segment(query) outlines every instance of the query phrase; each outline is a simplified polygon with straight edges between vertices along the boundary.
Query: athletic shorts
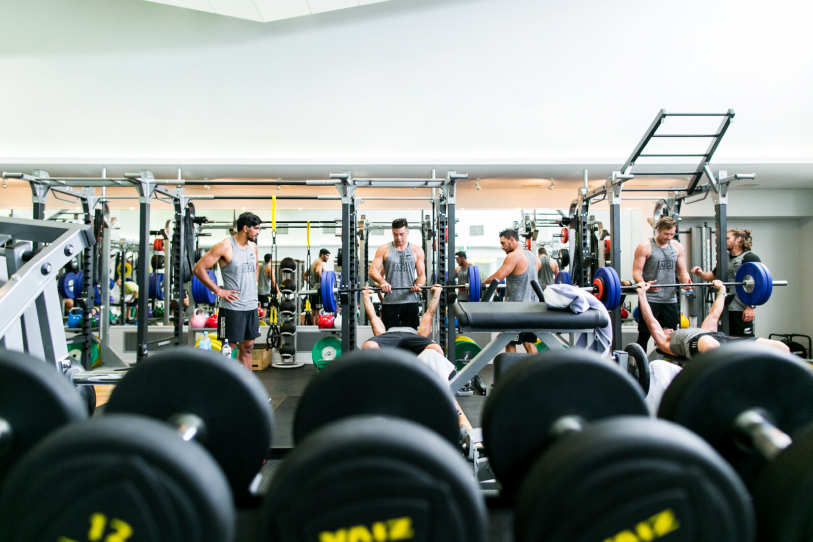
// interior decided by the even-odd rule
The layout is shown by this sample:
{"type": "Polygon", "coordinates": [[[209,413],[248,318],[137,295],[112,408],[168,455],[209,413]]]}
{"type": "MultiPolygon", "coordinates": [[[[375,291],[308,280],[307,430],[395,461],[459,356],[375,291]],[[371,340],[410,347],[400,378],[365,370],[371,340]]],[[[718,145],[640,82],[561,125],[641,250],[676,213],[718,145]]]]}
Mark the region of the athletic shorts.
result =
{"type": "Polygon", "coordinates": [[[414,333],[404,332],[388,332],[367,340],[377,343],[382,348],[395,348],[405,350],[415,354],[419,354],[425,350],[427,346],[438,343],[430,339],[414,333]]]}
{"type": "Polygon", "coordinates": [[[318,292],[317,294],[311,294],[309,297],[311,307],[311,311],[317,311],[323,308],[322,303],[321,296],[318,292]]]}
{"type": "Polygon", "coordinates": [[[218,328],[217,335],[219,340],[228,339],[230,344],[235,346],[239,343],[245,340],[254,340],[260,336],[259,316],[257,310],[242,311],[238,311],[220,308],[218,315],[218,328]]]}
{"type": "Polygon", "coordinates": [[[743,321],[743,316],[744,312],[735,312],[729,311],[729,335],[736,337],[755,337],[755,330],[754,321],[747,322],[743,321]]]}
{"type": "Polygon", "coordinates": [[[717,340],[721,345],[734,342],[748,340],[756,340],[755,338],[741,337],[733,337],[720,332],[712,332],[709,333],[698,335],[689,342],[690,358],[693,358],[700,354],[698,347],[699,338],[708,335],[717,340]]]}
{"type": "Polygon", "coordinates": [[[536,344],[537,338],[535,334],[530,332],[525,332],[517,335],[510,343],[516,345],[527,342],[536,344]]]}
{"type": "Polygon", "coordinates": [[[258,298],[259,306],[265,309],[269,307],[271,300],[271,295],[269,294],[258,294],[258,298]]]}

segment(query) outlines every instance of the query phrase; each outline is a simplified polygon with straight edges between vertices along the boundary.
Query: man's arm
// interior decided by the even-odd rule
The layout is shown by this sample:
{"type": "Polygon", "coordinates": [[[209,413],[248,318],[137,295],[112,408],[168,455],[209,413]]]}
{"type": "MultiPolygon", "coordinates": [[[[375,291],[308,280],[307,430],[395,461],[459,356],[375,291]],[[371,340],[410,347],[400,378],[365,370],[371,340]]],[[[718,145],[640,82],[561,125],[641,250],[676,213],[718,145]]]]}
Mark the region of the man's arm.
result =
{"type": "Polygon", "coordinates": [[[373,262],[369,269],[368,276],[378,284],[382,292],[388,293],[392,293],[391,286],[386,281],[379,271],[383,266],[384,262],[384,258],[389,245],[383,245],[376,250],[373,262]]]}
{"type": "Polygon", "coordinates": [[[422,249],[417,247],[413,246],[413,251],[415,255],[416,279],[411,289],[414,292],[420,292],[422,291],[421,287],[426,284],[425,261],[425,255],[422,249]]]}
{"type": "Polygon", "coordinates": [[[217,296],[226,300],[230,303],[232,303],[239,298],[239,291],[228,290],[220,288],[211,280],[206,272],[209,268],[213,267],[220,259],[231,256],[231,246],[227,239],[217,244],[211,249],[197,262],[193,268],[193,274],[197,277],[199,281],[217,296]]]}
{"type": "Polygon", "coordinates": [[[555,277],[559,272],[559,266],[557,262],[553,259],[550,259],[550,267],[555,277]]]}
{"type": "Polygon", "coordinates": [[[679,282],[685,284],[691,284],[691,278],[687,269],[685,257],[685,250],[683,246],[679,243],[675,242],[678,255],[677,259],[676,268],[676,272],[679,282]]]}
{"type": "Polygon", "coordinates": [[[641,243],[636,248],[634,253],[633,270],[633,280],[637,283],[645,282],[642,273],[646,261],[650,254],[651,250],[649,243],[641,243]]]}
{"type": "Polygon", "coordinates": [[[431,334],[432,325],[435,313],[436,313],[443,290],[439,284],[434,284],[431,289],[433,296],[429,303],[425,312],[422,317],[417,333],[422,336],[427,337],[431,334]]]}
{"type": "Polygon", "coordinates": [[[481,281],[485,284],[490,284],[495,278],[498,282],[503,280],[515,270],[518,260],[514,252],[508,255],[507,255],[501,267],[492,275],[481,281]]]}
{"type": "Polygon", "coordinates": [[[726,288],[720,280],[713,280],[714,287],[717,291],[717,295],[707,316],[700,327],[706,331],[717,332],[719,319],[722,314],[725,307],[726,293],[726,288]]]}
{"type": "Polygon", "coordinates": [[[362,296],[366,314],[370,322],[374,337],[386,333],[386,329],[383,324],[382,320],[377,316],[372,302],[370,296],[372,289],[367,285],[362,291],[362,296]]]}
{"type": "Polygon", "coordinates": [[[709,271],[704,271],[698,266],[696,266],[691,269],[691,273],[703,279],[704,281],[709,282],[713,281],[716,278],[713,272],[709,271]]]}
{"type": "Polygon", "coordinates": [[[249,242],[251,247],[252,246],[253,246],[253,250],[255,254],[255,259],[256,263],[255,268],[255,282],[258,282],[259,278],[260,268],[260,263],[258,255],[258,248],[256,244],[257,243],[253,243],[249,242]]]}
{"type": "Polygon", "coordinates": [[[646,293],[650,288],[650,283],[642,281],[637,284],[639,313],[644,320],[657,347],[663,351],[674,355],[669,348],[669,342],[668,337],[660,324],[654,316],[648,302],[646,293]]]}

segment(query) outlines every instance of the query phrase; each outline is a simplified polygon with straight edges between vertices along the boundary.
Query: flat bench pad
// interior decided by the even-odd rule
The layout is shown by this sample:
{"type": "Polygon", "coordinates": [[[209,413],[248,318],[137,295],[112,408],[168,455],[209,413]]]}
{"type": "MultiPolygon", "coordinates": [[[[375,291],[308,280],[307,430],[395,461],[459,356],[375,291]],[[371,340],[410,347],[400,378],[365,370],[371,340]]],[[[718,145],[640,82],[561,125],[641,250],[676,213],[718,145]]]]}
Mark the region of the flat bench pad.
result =
{"type": "Polygon", "coordinates": [[[477,331],[562,330],[588,330],[608,326],[609,320],[607,314],[596,309],[590,309],[584,313],[574,314],[568,309],[549,309],[546,304],[538,302],[520,302],[482,303],[458,302],[453,305],[453,312],[460,328],[467,331],[477,331]]]}

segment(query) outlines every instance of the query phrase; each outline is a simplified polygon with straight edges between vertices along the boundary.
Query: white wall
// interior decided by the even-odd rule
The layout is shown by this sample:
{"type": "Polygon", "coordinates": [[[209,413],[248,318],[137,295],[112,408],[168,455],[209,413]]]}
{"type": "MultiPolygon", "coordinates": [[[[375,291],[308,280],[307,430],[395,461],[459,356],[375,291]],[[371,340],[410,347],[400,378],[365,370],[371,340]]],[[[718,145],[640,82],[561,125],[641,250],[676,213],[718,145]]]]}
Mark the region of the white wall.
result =
{"type": "Polygon", "coordinates": [[[794,157],[813,158],[809,89],[813,86],[808,26],[813,6],[795,0],[710,2],[703,0],[674,2],[582,0],[400,0],[268,24],[240,20],[134,0],[29,0],[3,2],[0,12],[4,25],[0,70],[6,83],[0,86],[0,148],[7,161],[55,157],[69,161],[88,156],[97,164],[118,159],[169,161],[183,157],[194,163],[308,163],[324,160],[368,159],[370,163],[410,163],[415,160],[462,160],[584,164],[602,157],[614,164],[625,158],[659,109],[719,112],[733,107],[739,115],[718,152],[718,159],[782,162],[794,157]]]}

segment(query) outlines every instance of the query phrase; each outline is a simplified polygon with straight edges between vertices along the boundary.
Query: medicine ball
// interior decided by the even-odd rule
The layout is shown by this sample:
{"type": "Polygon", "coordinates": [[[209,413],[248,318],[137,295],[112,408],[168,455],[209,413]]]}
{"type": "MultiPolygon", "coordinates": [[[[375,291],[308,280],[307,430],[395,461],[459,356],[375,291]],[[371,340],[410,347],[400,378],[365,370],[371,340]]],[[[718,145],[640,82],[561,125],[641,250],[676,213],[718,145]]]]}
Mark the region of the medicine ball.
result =
{"type": "Polygon", "coordinates": [[[297,262],[293,258],[287,257],[282,259],[280,263],[280,270],[287,270],[296,271],[297,267],[297,262]]]}
{"type": "Polygon", "coordinates": [[[154,270],[161,269],[165,268],[164,267],[164,256],[162,255],[157,255],[157,254],[152,256],[151,261],[151,265],[154,270]]]}
{"type": "Polygon", "coordinates": [[[281,356],[294,356],[296,352],[296,347],[292,344],[282,344],[279,349],[281,356]]]}
{"type": "Polygon", "coordinates": [[[285,299],[280,302],[280,314],[296,314],[296,301],[292,299],[285,299]]]}
{"type": "Polygon", "coordinates": [[[280,325],[280,333],[283,335],[293,335],[296,331],[296,326],[293,321],[286,321],[280,325]]]}
{"type": "Polygon", "coordinates": [[[281,292],[288,294],[295,292],[297,288],[295,280],[291,279],[286,279],[281,282],[280,287],[281,292]]]}

